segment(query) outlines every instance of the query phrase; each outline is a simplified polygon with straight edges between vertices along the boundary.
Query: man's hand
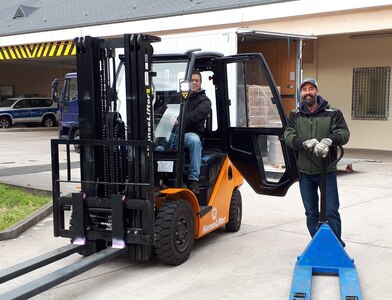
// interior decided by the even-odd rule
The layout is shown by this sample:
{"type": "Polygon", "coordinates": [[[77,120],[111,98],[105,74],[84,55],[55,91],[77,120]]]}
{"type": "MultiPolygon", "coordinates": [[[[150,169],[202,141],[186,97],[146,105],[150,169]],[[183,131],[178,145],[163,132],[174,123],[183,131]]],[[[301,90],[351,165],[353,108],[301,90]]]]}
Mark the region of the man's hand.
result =
{"type": "Polygon", "coordinates": [[[309,150],[313,151],[314,147],[320,142],[318,140],[314,138],[315,139],[310,139],[303,142],[303,146],[305,150],[306,150],[310,149],[309,150]]]}
{"type": "Polygon", "coordinates": [[[328,155],[329,149],[329,148],[332,144],[332,140],[328,138],[324,138],[315,146],[314,151],[315,155],[318,157],[322,156],[324,158],[328,155]]]}
{"type": "Polygon", "coordinates": [[[173,116],[173,117],[170,118],[170,121],[171,125],[177,125],[178,123],[178,122],[177,118],[173,116]]]}

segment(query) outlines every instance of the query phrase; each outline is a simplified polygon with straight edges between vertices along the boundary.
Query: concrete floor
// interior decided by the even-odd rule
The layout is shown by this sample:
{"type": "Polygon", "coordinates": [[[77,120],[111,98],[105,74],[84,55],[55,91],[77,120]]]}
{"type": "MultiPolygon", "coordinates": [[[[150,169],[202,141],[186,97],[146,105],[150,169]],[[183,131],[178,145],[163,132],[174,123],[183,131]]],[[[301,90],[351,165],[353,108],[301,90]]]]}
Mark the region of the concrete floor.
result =
{"type": "MultiPolygon", "coordinates": [[[[290,189],[285,197],[280,198],[258,195],[246,184],[241,188],[243,202],[243,218],[241,230],[236,233],[227,233],[223,228],[197,241],[188,261],[182,265],[175,267],[164,266],[154,259],[148,262],[136,262],[124,256],[99,266],[33,298],[36,299],[273,299],[288,299],[296,257],[300,255],[310,241],[305,224],[305,218],[297,182],[290,189]]],[[[392,274],[392,152],[346,149],[345,158],[354,160],[352,173],[345,172],[343,166],[338,174],[343,230],[342,236],[347,245],[345,251],[355,260],[364,299],[392,299],[392,287],[390,281],[392,274]]],[[[51,172],[42,166],[50,164],[50,140],[58,134],[54,131],[22,131],[16,132],[0,130],[0,182],[47,190],[51,190],[51,172]]],[[[0,267],[4,268],[51,250],[68,244],[69,240],[53,237],[51,215],[13,240],[0,241],[0,267]]],[[[313,276],[312,300],[340,299],[338,277],[326,276],[313,276]]],[[[47,273],[51,270],[63,267],[82,258],[77,255],[73,255],[44,269],[0,285],[0,295],[14,287],[47,273]]]]}

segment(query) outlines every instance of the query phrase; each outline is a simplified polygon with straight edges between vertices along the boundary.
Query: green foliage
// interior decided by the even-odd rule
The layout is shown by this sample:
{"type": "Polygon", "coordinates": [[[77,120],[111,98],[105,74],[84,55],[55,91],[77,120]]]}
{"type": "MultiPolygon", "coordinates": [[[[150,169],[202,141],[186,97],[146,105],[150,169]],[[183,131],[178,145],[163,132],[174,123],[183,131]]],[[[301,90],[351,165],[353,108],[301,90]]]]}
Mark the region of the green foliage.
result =
{"type": "Polygon", "coordinates": [[[0,184],[0,230],[6,229],[15,224],[21,220],[25,218],[35,211],[39,209],[52,200],[49,196],[36,195],[15,187],[11,187],[6,185],[0,184]]]}

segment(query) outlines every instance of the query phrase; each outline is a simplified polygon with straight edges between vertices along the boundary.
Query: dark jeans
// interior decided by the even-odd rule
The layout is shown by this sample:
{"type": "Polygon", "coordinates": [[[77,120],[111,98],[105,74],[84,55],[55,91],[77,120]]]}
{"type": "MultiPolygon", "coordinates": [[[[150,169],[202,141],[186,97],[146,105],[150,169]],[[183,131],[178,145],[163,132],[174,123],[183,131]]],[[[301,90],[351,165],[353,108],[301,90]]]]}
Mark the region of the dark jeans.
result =
{"type": "MultiPolygon", "coordinates": [[[[316,234],[318,228],[319,214],[319,197],[318,190],[321,185],[321,175],[308,175],[301,172],[299,182],[301,194],[305,210],[307,221],[307,225],[309,232],[312,237],[316,234]]],[[[326,197],[326,212],[328,224],[338,239],[344,247],[344,243],[341,239],[341,221],[339,211],[339,199],[336,174],[335,172],[327,172],[326,197]]]]}

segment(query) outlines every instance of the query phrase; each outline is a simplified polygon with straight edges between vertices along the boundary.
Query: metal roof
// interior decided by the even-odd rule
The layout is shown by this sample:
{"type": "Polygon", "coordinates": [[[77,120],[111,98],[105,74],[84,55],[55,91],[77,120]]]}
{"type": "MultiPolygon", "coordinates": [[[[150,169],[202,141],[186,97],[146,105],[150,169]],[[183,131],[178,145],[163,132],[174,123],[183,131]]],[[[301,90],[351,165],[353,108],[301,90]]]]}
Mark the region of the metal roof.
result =
{"type": "Polygon", "coordinates": [[[268,4],[292,1],[297,0],[148,0],[150,1],[142,0],[69,0],[62,1],[44,0],[8,0],[0,2],[0,37],[5,36],[62,29],[104,24],[117,23],[121,22],[191,14],[203,12],[208,12],[268,4]]]}

